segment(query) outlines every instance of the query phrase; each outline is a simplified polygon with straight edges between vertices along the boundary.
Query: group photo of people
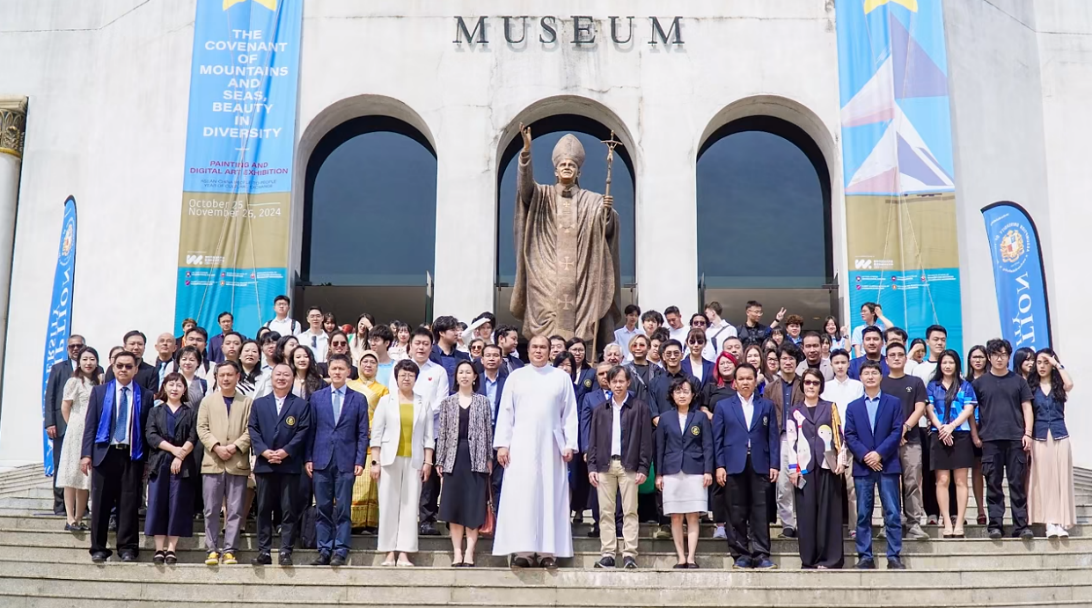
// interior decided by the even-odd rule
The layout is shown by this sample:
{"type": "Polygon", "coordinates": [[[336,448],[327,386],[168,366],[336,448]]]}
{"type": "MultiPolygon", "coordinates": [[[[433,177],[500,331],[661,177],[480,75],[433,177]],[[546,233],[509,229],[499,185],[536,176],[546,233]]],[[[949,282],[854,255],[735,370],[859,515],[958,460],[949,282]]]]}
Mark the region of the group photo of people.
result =
{"type": "Polygon", "coordinates": [[[830,316],[819,325],[781,308],[767,326],[757,300],[734,312],[712,301],[686,321],[676,305],[659,311],[626,306],[624,323],[605,344],[562,335],[525,335],[486,311],[466,321],[443,315],[417,327],[394,319],[381,323],[367,312],[347,321],[313,305],[294,319],[290,298],[278,295],[255,336],[240,335],[231,312],[220,313],[215,329],[185,319],[181,334],[128,331],[115,345],[90,345],[75,332],[67,339],[68,358],[51,369],[45,393],[45,430],[54,444],[54,512],[65,517],[64,530],[89,533],[92,562],[138,561],[144,535],[154,541],[154,564],[177,563],[180,540],[203,530],[207,566],[237,565],[248,521],[257,535],[252,566],[293,566],[297,547],[315,551],[309,566],[348,566],[354,535],[373,536],[384,567],[414,567],[422,536],[450,536],[452,567],[475,567],[482,537],[514,568],[557,568],[574,554],[574,533],[599,540],[595,568],[639,569],[641,542],[671,541],[677,569],[699,569],[698,543],[709,543],[738,569],[777,569],[770,536],[793,540],[803,569],[905,569],[904,541],[959,542],[969,525],[985,526],[989,539],[1034,539],[1033,524],[1043,525],[1047,538],[1066,537],[1076,521],[1072,457],[1064,413],[1073,382],[1060,356],[1048,347],[1035,351],[995,337],[961,352],[949,348],[946,328],[934,324],[917,336],[895,326],[876,303],[864,303],[852,327],[830,316]],[[883,556],[873,555],[873,515],[882,515],[883,556]],[[857,556],[845,556],[848,539],[857,556]]]}

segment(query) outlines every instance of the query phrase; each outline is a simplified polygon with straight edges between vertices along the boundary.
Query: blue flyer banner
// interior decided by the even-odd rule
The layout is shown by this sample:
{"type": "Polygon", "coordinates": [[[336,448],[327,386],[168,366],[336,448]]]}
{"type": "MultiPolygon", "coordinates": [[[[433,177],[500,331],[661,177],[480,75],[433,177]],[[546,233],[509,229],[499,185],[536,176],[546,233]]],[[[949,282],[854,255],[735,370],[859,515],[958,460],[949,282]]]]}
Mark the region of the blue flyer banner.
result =
{"type": "MultiPolygon", "coordinates": [[[[75,268],[77,225],[77,211],[75,198],[69,196],[65,202],[58,253],[54,276],[49,318],[45,342],[43,365],[42,388],[43,399],[42,403],[43,417],[46,409],[51,405],[46,403],[46,390],[50,371],[55,364],[68,360],[67,345],[71,330],[72,298],[75,275],[75,268]]],[[[52,442],[43,431],[43,462],[46,476],[54,475],[52,442]]]]}
{"type": "Polygon", "coordinates": [[[215,328],[217,315],[226,311],[236,315],[235,329],[252,337],[264,317],[271,316],[272,298],[288,291],[288,233],[295,138],[303,0],[198,0],[192,63],[182,215],[179,246],[175,328],[180,331],[183,319],[194,318],[203,328],[215,328]]]}
{"type": "Polygon", "coordinates": [[[1002,336],[1011,342],[1013,349],[1030,347],[1036,350],[1051,346],[1051,331],[1048,300],[1042,255],[1036,226],[1027,211],[1017,204],[1010,202],[998,202],[982,209],[990,245],[1002,336]]]}

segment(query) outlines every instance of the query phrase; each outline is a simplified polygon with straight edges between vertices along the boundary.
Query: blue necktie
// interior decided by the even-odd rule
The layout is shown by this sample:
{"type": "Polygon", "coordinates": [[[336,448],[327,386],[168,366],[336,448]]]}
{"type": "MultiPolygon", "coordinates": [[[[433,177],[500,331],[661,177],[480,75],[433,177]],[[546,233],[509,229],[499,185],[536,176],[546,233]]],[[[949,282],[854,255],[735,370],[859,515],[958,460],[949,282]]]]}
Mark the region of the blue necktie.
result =
{"type": "Polygon", "coordinates": [[[312,336],[312,349],[317,349],[317,336],[313,335],[312,336]]]}
{"type": "Polygon", "coordinates": [[[122,387],[117,420],[114,432],[114,439],[116,443],[125,444],[129,415],[128,387],[122,387]]]}
{"type": "Polygon", "coordinates": [[[342,407],[342,396],[340,390],[334,390],[333,393],[332,404],[333,402],[333,412],[335,424],[339,421],[341,411],[342,407]]]}

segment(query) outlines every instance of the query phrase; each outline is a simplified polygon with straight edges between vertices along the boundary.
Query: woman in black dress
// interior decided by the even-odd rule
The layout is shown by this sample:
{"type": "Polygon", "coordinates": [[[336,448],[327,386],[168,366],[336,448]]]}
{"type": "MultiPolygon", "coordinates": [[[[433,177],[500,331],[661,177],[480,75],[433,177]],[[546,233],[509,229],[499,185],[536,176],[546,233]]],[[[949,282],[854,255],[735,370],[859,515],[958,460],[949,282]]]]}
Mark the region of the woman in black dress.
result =
{"type": "Polygon", "coordinates": [[[181,374],[173,371],[165,377],[155,406],[151,411],[145,433],[147,442],[152,448],[148,463],[149,476],[147,513],[145,525],[145,536],[154,536],[156,550],[153,560],[156,565],[176,563],[176,549],[179,538],[193,536],[194,495],[201,480],[193,452],[198,440],[196,426],[196,409],[187,405],[187,385],[181,374]]]}
{"type": "Polygon", "coordinates": [[[844,562],[844,553],[842,519],[843,474],[847,456],[841,423],[836,405],[818,398],[824,388],[824,377],[819,370],[810,368],[802,374],[804,401],[793,408],[786,423],[787,440],[790,452],[789,457],[790,479],[795,489],[795,500],[799,537],[799,545],[802,567],[806,569],[841,569],[844,562]]]}
{"type": "Polygon", "coordinates": [[[435,455],[436,471],[443,479],[439,518],[448,523],[453,547],[452,567],[473,567],[475,546],[478,539],[478,529],[485,523],[492,461],[492,413],[487,397],[477,393],[479,378],[473,364],[465,360],[458,363],[455,370],[457,392],[441,402],[435,455]],[[467,538],[465,554],[462,545],[464,530],[467,538]]]}

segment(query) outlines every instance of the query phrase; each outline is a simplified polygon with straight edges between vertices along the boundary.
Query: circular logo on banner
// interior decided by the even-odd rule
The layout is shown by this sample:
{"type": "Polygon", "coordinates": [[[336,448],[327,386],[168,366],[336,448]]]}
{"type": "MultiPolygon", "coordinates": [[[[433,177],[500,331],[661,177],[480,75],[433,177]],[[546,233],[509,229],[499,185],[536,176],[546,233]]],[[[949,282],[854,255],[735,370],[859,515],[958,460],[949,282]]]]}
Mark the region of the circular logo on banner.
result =
{"type": "Polygon", "coordinates": [[[285,421],[286,425],[289,426],[294,426],[296,422],[296,419],[292,416],[288,416],[285,421]]]}
{"type": "Polygon", "coordinates": [[[1027,247],[1031,239],[1026,227],[1017,223],[1009,223],[1002,227],[996,234],[997,249],[1001,260],[1000,269],[1007,273],[1015,273],[1021,270],[1027,258],[1027,247]]]}

